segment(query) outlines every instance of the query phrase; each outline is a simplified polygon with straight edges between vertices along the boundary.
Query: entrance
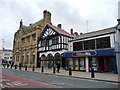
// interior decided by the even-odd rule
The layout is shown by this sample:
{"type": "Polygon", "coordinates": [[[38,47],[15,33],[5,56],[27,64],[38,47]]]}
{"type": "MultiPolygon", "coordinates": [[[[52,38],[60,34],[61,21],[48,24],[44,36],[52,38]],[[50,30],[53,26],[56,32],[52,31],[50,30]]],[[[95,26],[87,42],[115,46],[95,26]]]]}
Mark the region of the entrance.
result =
{"type": "Polygon", "coordinates": [[[108,57],[100,57],[99,56],[98,61],[99,66],[98,67],[100,72],[106,72],[111,71],[111,64],[110,66],[111,59],[108,57]]]}

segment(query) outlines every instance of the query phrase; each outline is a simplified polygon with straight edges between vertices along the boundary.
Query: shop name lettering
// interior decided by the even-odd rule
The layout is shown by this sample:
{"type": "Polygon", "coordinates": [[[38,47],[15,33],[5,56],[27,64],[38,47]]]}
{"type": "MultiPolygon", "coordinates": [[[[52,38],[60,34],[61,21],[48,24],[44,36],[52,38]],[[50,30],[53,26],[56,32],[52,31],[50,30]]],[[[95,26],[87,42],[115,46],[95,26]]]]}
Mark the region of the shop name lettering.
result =
{"type": "Polygon", "coordinates": [[[75,54],[77,55],[75,56],[90,56],[92,54],[89,52],[80,52],[75,54]]]}

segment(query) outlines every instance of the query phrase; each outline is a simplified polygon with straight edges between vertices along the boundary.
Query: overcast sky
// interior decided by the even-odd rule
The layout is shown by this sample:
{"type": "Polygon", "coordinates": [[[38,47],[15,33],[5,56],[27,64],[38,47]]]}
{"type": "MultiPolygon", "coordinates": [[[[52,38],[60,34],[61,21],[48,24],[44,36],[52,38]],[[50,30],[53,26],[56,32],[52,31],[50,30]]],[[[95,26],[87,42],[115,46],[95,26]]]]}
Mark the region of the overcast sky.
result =
{"type": "Polygon", "coordinates": [[[53,25],[62,24],[62,29],[63,29],[69,32],[71,28],[75,29],[73,30],[79,33],[81,32],[86,33],[87,31],[87,20],[88,22],[88,32],[99,30],[106,28],[112,27],[117,25],[118,13],[118,1],[120,1],[120,0],[0,0],[0,50],[2,47],[2,39],[4,39],[5,40],[4,47],[8,49],[12,49],[13,45],[13,39],[14,34],[18,29],[20,20],[22,19],[23,20],[23,24],[27,26],[31,23],[34,23],[43,18],[43,11],[46,10],[50,11],[52,15],[52,21],[53,25]]]}

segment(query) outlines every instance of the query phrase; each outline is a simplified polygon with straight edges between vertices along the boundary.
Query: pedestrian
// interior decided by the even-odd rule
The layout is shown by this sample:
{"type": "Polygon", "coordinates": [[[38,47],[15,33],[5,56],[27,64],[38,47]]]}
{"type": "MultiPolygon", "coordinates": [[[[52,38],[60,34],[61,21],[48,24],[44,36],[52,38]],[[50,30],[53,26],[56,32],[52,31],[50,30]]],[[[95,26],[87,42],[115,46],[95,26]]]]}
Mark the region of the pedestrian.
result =
{"type": "Polygon", "coordinates": [[[7,68],[9,68],[10,64],[11,63],[7,62],[7,68]]]}
{"type": "Polygon", "coordinates": [[[60,73],[59,71],[60,69],[60,63],[56,63],[57,68],[57,72],[60,73]]]}

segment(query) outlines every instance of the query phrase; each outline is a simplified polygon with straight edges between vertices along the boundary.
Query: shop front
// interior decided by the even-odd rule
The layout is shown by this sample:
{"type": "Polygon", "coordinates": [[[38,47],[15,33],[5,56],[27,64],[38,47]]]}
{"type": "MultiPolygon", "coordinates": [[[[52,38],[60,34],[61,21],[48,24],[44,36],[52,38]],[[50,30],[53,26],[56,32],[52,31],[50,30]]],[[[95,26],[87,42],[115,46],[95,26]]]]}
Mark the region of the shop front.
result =
{"type": "Polygon", "coordinates": [[[65,69],[67,70],[71,67],[72,70],[79,71],[83,71],[90,72],[92,67],[95,70],[93,71],[100,72],[114,72],[115,74],[116,70],[116,61],[114,51],[114,49],[105,49],[103,50],[97,50],[81,51],[66,52],[64,53],[65,63],[65,69]]]}

